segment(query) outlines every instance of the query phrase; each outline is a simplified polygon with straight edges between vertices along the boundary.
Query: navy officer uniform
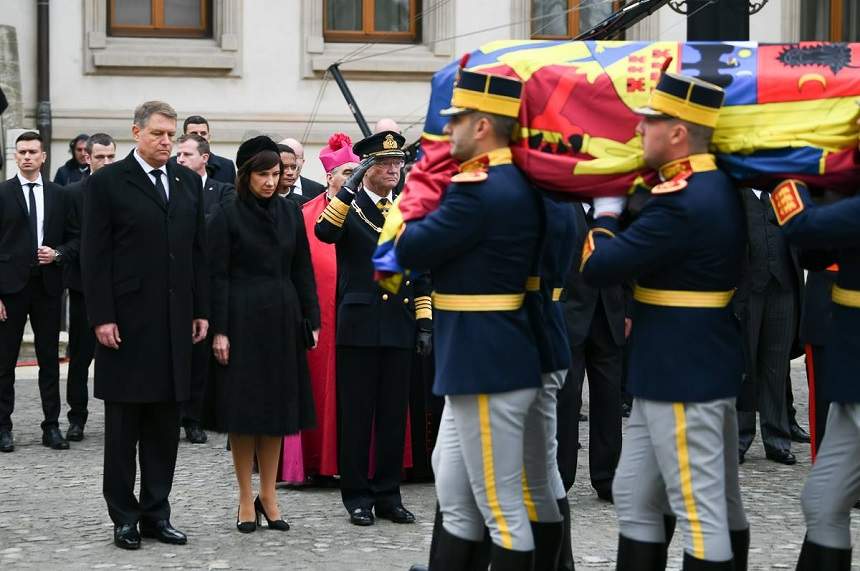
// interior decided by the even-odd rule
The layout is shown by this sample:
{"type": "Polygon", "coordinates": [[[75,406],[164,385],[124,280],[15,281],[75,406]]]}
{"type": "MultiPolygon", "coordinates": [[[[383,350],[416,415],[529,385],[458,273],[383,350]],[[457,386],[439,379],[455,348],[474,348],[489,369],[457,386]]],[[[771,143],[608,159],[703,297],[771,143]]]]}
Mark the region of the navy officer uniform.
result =
{"type": "Polygon", "coordinates": [[[847,570],[851,568],[850,510],[860,495],[860,386],[855,379],[860,366],[860,246],[860,196],[855,195],[832,204],[817,206],[812,202],[809,191],[800,181],[789,180],[781,183],[771,195],[771,200],[779,222],[789,241],[801,248],[813,250],[834,249],[839,271],[832,292],[832,320],[826,343],[826,365],[816,380],[821,398],[831,403],[827,418],[824,439],[801,495],[807,530],[797,570],[847,570]]]}
{"type": "MultiPolygon", "coordinates": [[[[741,199],[728,177],[717,168],[713,154],[693,154],[660,167],[662,183],[652,189],[652,196],[637,219],[622,232],[616,217],[598,215],[583,248],[582,275],[593,287],[604,287],[636,277],[628,386],[635,400],[612,489],[619,518],[618,570],[665,569],[666,541],[663,515],[668,505],[683,530],[685,542],[684,569],[745,569],[750,534],[741,503],[737,477],[737,426],[735,406],[744,367],[740,330],[729,303],[740,278],[746,233],[741,199]]],[[[713,129],[723,102],[722,89],[694,78],[663,73],[647,108],[637,110],[647,121],[676,120],[713,129]]]]}
{"type": "MultiPolygon", "coordinates": [[[[405,279],[398,293],[386,292],[376,283],[371,259],[394,196],[381,196],[358,184],[371,162],[366,161],[332,199],[315,224],[315,235],[323,242],[335,244],[338,273],[336,329],[336,358],[339,411],[339,463],[342,499],[354,525],[370,525],[375,521],[371,510],[375,508],[377,517],[384,517],[400,523],[412,523],[415,517],[402,506],[400,484],[406,429],[412,359],[419,337],[428,337],[432,326],[429,275],[405,279]],[[375,437],[376,462],[373,480],[368,479],[371,434],[375,437]]],[[[372,161],[403,159],[404,137],[386,130],[358,142],[352,147],[356,154],[372,161]]]]}
{"type": "MultiPolygon", "coordinates": [[[[492,538],[491,568],[495,569],[523,569],[531,567],[535,546],[522,486],[525,419],[541,388],[540,361],[528,310],[524,304],[526,283],[538,251],[541,228],[540,202],[521,171],[512,164],[511,150],[506,145],[465,160],[449,185],[438,208],[422,219],[407,222],[396,244],[397,261],[404,267],[430,270],[433,281],[435,368],[434,393],[446,398],[433,458],[436,490],[443,521],[431,549],[430,570],[471,568],[480,557],[485,525],[492,538]]],[[[461,70],[452,98],[452,107],[442,113],[451,115],[477,111],[503,117],[517,118],[522,86],[520,80],[461,70]]]]}

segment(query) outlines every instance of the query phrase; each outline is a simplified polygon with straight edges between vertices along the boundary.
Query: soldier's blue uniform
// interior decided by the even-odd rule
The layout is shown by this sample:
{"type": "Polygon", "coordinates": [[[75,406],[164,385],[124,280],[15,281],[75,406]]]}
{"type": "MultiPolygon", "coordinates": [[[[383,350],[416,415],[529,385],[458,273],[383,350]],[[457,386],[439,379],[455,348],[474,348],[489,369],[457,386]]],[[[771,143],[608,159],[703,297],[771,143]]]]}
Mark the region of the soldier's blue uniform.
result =
{"type": "Polygon", "coordinates": [[[832,291],[832,322],[826,346],[826,363],[819,388],[825,400],[831,402],[824,438],[803,492],[802,501],[807,527],[807,533],[798,565],[798,570],[851,569],[850,509],[860,496],[860,384],[856,380],[860,365],[860,196],[855,196],[824,206],[813,205],[807,187],[799,181],[788,180],[780,184],[770,197],[779,222],[788,239],[799,248],[815,250],[830,250],[839,266],[838,276],[832,291]]]}
{"type": "MultiPolygon", "coordinates": [[[[621,232],[617,218],[600,216],[586,238],[582,261],[582,277],[594,287],[604,287],[635,278],[633,320],[627,387],[635,399],[612,490],[619,519],[618,570],[665,568],[665,534],[663,513],[669,506],[685,535],[684,569],[745,569],[749,537],[737,480],[737,424],[735,406],[744,366],[740,330],[729,303],[740,278],[746,235],[741,199],[728,177],[717,169],[713,155],[698,153],[661,166],[661,180],[637,220],[621,232]]],[[[722,89],[698,80],[666,72],[653,93],[649,107],[640,112],[713,128],[722,103],[722,89]]]]}
{"type": "MultiPolygon", "coordinates": [[[[491,567],[503,569],[530,568],[535,547],[523,485],[523,447],[526,418],[541,386],[541,365],[525,300],[527,279],[538,255],[541,226],[541,201],[517,167],[512,164],[510,150],[506,145],[466,161],[446,191],[438,208],[421,220],[407,222],[396,243],[397,261],[404,267],[431,271],[433,290],[436,377],[433,392],[445,396],[445,406],[433,455],[436,489],[442,515],[442,528],[435,530],[430,570],[473,568],[486,525],[492,537],[491,567]]],[[[517,117],[522,83],[515,79],[462,70],[455,86],[449,116],[479,111],[506,117],[517,117]]]]}

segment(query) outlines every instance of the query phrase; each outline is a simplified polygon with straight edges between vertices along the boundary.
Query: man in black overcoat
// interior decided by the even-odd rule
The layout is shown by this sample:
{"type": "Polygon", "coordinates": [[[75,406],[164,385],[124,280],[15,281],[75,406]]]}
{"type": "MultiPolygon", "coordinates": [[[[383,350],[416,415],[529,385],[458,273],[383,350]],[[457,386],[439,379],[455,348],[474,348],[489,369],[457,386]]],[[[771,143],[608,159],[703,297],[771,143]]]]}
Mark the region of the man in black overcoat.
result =
{"type": "MultiPolygon", "coordinates": [[[[611,501],[612,482],[620,455],[622,442],[621,419],[621,385],[625,338],[625,302],[623,289],[621,285],[598,289],[584,283],[577,264],[571,271],[566,284],[567,298],[564,303],[564,312],[568,331],[571,354],[571,364],[566,381],[558,396],[557,460],[565,489],[569,490],[575,481],[577,461],[582,385],[587,372],[589,391],[589,462],[591,483],[600,498],[611,501]]],[[[577,206],[575,248],[581,248],[594,218],[577,206]]]]}
{"type": "Polygon", "coordinates": [[[186,544],[186,536],[171,526],[169,500],[178,446],[180,403],[190,398],[192,345],[206,338],[208,326],[208,276],[205,257],[205,231],[201,179],[185,167],[168,165],[176,128],[176,112],[164,102],[152,101],[141,104],[135,111],[132,133],[137,147],[125,158],[94,173],[89,181],[84,208],[81,261],[88,315],[99,343],[96,350],[95,396],[105,401],[105,445],[103,491],[114,526],[114,542],[119,548],[138,549],[141,536],[175,544],[186,544]],[[141,471],[140,498],[134,496],[137,450],[141,471]]]}
{"type": "Polygon", "coordinates": [[[71,205],[61,187],[43,179],[39,171],[47,157],[42,137],[33,131],[20,134],[15,143],[15,158],[19,171],[16,176],[0,184],[0,452],[14,451],[11,418],[15,400],[14,385],[16,364],[28,316],[34,333],[35,350],[39,365],[39,389],[44,417],[42,424],[42,444],[56,450],[69,449],[68,443],[59,431],[58,420],[60,410],[58,349],[63,285],[62,265],[71,252],[78,248],[79,234],[71,205]]]}

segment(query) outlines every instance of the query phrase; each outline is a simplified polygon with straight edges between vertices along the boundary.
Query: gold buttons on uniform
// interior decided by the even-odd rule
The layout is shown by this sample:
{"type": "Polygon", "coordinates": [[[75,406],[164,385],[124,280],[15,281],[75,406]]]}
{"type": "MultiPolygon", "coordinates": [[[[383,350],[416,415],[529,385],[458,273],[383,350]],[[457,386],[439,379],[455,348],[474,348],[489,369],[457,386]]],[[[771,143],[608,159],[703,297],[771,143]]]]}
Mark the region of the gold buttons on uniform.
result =
{"type": "Polygon", "coordinates": [[[387,301],[389,298],[388,294],[387,293],[382,295],[382,299],[383,301],[387,301]]]}
{"type": "Polygon", "coordinates": [[[409,298],[404,298],[403,301],[404,304],[408,304],[409,302],[409,298]]]}
{"type": "Polygon", "coordinates": [[[411,281],[409,280],[408,279],[405,283],[406,286],[410,286],[411,285],[411,281]]]}

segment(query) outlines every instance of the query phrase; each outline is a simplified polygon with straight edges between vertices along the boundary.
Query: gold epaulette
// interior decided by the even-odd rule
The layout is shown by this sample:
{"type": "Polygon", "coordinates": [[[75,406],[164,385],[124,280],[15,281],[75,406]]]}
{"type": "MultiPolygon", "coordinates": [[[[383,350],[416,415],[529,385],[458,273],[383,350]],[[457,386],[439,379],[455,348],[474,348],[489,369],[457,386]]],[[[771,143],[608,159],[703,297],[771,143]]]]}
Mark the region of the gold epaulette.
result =
{"type": "Polygon", "coordinates": [[[488,173],[483,170],[476,170],[474,171],[467,171],[458,173],[452,177],[451,182],[458,183],[476,183],[485,181],[488,177],[488,173]]]}
{"type": "Polygon", "coordinates": [[[317,219],[317,224],[323,220],[325,220],[339,228],[343,226],[350,209],[350,205],[342,201],[336,197],[333,197],[329,203],[317,219]]]}
{"type": "Polygon", "coordinates": [[[430,296],[419,296],[414,299],[415,311],[415,315],[416,319],[432,319],[432,300],[430,296]]]}
{"type": "Polygon", "coordinates": [[[663,195],[678,192],[682,190],[688,186],[686,179],[675,179],[664,182],[653,187],[651,190],[651,195],[663,195]]]}
{"type": "Polygon", "coordinates": [[[837,304],[842,306],[854,308],[860,308],[860,291],[845,289],[838,286],[834,285],[832,289],[832,301],[837,304]]]}

